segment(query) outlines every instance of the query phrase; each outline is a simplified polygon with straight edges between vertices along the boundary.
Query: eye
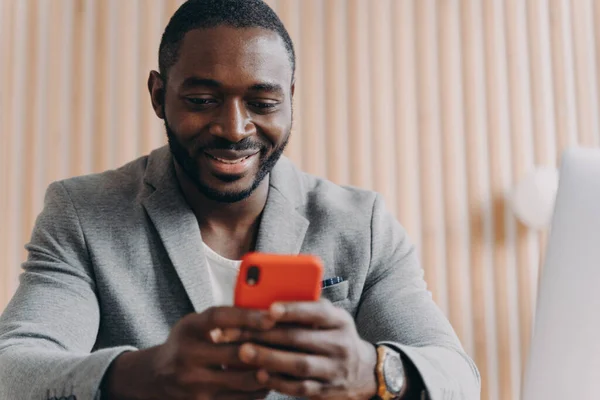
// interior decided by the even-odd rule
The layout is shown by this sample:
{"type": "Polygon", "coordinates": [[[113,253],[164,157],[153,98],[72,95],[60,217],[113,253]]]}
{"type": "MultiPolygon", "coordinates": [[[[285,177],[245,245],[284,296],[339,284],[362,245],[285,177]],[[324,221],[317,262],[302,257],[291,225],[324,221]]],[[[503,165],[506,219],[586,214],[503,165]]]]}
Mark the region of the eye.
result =
{"type": "Polygon", "coordinates": [[[253,102],[248,102],[248,105],[253,108],[263,113],[274,111],[279,104],[278,102],[271,102],[251,101],[253,102]]]}
{"type": "Polygon", "coordinates": [[[209,106],[215,104],[217,104],[217,100],[213,98],[199,97],[186,97],[185,100],[190,104],[193,106],[201,106],[199,107],[205,106],[203,107],[209,106]]]}

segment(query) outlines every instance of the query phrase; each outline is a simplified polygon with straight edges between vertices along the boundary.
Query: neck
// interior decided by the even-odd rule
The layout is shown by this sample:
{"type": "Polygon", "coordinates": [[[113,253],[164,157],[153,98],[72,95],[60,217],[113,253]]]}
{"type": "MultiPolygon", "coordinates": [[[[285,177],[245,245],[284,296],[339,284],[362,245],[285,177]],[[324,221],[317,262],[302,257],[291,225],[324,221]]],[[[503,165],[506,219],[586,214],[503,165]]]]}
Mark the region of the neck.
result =
{"type": "Polygon", "coordinates": [[[201,227],[208,228],[220,227],[229,230],[234,231],[243,228],[248,228],[255,226],[265,206],[268,194],[269,186],[269,177],[267,176],[253,192],[249,197],[241,201],[233,203],[226,203],[218,202],[208,198],[198,190],[198,188],[181,168],[177,162],[175,162],[176,175],[185,197],[196,216],[201,227]]]}

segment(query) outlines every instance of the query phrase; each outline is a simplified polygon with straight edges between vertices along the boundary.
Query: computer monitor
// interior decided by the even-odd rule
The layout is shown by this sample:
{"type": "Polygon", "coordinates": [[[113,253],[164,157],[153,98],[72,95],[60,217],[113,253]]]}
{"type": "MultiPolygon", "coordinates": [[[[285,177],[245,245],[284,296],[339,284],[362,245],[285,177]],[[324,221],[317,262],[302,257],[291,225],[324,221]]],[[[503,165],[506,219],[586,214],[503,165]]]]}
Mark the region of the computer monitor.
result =
{"type": "Polygon", "coordinates": [[[567,150],[562,159],[559,185],[545,261],[541,275],[533,334],[523,388],[523,400],[562,400],[567,399],[590,400],[600,400],[600,149],[578,149],[567,150]]]}

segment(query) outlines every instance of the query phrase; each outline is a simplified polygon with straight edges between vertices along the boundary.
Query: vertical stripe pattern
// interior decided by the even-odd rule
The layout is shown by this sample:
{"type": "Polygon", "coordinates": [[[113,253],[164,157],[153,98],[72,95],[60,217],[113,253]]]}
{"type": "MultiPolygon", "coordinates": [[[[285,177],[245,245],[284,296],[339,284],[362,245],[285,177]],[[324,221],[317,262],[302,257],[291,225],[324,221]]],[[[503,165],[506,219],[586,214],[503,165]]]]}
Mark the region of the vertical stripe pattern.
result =
{"type": "MultiPolygon", "coordinates": [[[[569,145],[599,146],[600,3],[590,0],[283,0],[267,1],[281,17],[295,43],[298,57],[294,106],[294,128],[287,155],[304,170],[338,182],[381,191],[389,207],[407,229],[417,247],[433,297],[452,322],[465,347],[480,368],[483,379],[482,399],[517,399],[530,340],[538,276],[546,239],[545,233],[530,230],[515,219],[505,198],[515,183],[536,166],[556,166],[561,151],[569,145]]],[[[163,28],[182,0],[0,0],[0,188],[0,310],[7,304],[18,283],[19,266],[47,185],[52,181],[116,167],[165,143],[163,123],[154,116],[146,87],[147,73],[157,65],[156,55],[163,28]]]]}

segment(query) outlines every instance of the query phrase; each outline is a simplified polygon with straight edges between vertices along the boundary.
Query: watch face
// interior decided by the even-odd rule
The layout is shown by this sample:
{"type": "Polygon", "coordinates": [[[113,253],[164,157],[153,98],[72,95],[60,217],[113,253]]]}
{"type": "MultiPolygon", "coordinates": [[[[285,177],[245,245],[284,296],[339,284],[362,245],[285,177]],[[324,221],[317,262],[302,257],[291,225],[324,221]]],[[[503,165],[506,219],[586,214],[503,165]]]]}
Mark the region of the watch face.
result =
{"type": "Polygon", "coordinates": [[[401,392],[404,382],[404,376],[403,365],[400,358],[397,354],[392,354],[388,353],[388,354],[385,358],[383,369],[383,373],[387,389],[390,393],[397,394],[401,392]]]}

